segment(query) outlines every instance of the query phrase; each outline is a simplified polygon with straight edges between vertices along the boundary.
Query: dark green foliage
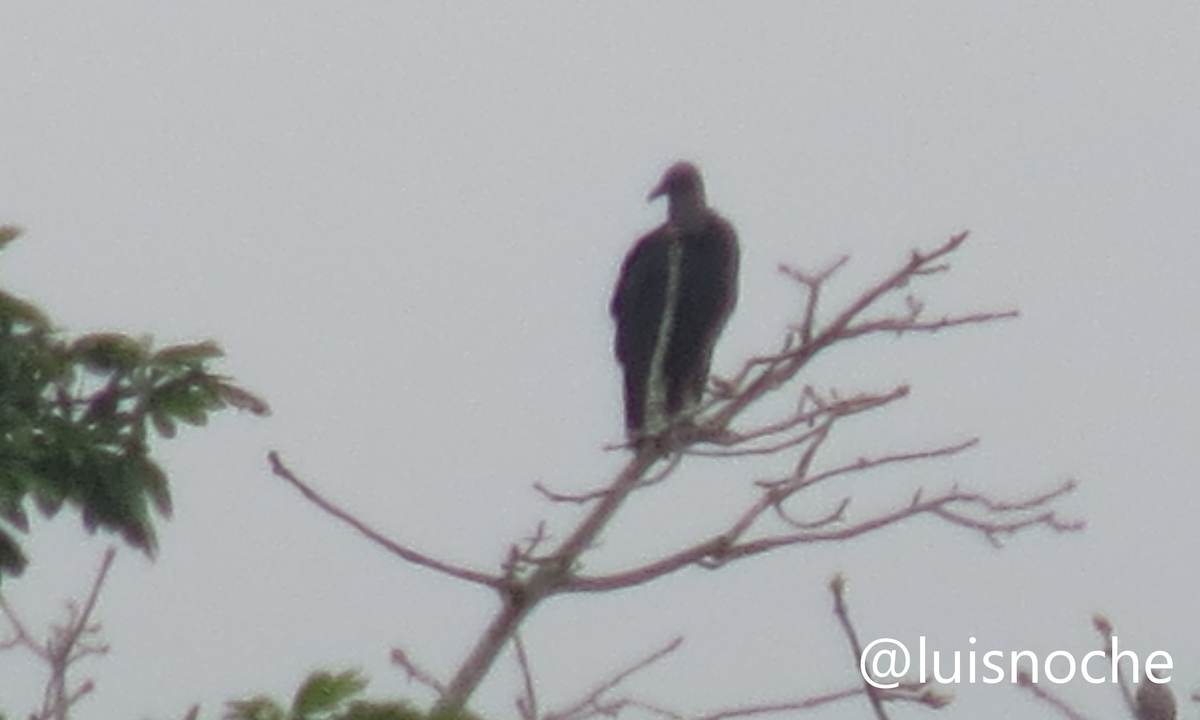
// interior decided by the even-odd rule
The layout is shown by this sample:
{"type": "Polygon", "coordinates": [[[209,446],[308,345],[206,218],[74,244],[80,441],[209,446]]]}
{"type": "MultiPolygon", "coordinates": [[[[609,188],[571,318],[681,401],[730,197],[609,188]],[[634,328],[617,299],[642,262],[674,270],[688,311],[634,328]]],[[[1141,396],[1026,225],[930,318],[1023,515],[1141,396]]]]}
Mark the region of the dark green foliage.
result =
{"type": "Polygon", "coordinates": [[[312,672],[297,691],[290,708],[285,708],[279,703],[265,696],[258,696],[249,700],[229,702],[225,720],[425,720],[426,716],[404,702],[373,702],[357,699],[367,687],[367,681],[359,672],[351,670],[336,674],[323,671],[312,672]]]}
{"type": "MultiPolygon", "coordinates": [[[[96,333],[70,341],[35,306],[0,290],[0,576],[20,573],[27,562],[14,533],[29,531],[27,497],[38,511],[51,518],[66,504],[79,509],[86,529],[118,532],[131,545],[151,554],[156,547],[152,511],[169,517],[171,501],[166,474],[150,454],[151,433],[173,438],[178,424],[204,425],[210,413],[232,407],[262,415],[269,411],[264,401],[210,371],[208,365],[223,354],[217,345],[209,342],[154,349],[150,340],[114,333],[96,333]]],[[[0,227],[0,249],[17,235],[13,229],[0,227]]]]}
{"type": "Polygon", "coordinates": [[[426,716],[414,710],[404,702],[384,702],[380,703],[360,701],[351,704],[347,712],[342,720],[425,720],[426,716]]]}
{"type": "Polygon", "coordinates": [[[347,671],[336,674],[320,671],[311,675],[297,692],[293,701],[293,715],[298,718],[314,718],[331,712],[346,701],[364,690],[368,682],[356,671],[347,671]]]}

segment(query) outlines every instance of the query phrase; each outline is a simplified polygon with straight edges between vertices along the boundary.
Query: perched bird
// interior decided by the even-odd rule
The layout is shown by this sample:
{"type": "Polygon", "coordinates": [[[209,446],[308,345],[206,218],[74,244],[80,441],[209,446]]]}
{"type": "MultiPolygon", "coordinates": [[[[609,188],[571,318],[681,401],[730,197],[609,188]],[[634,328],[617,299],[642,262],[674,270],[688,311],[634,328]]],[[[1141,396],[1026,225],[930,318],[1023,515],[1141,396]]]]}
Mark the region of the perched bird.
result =
{"type": "Polygon", "coordinates": [[[658,435],[697,406],[707,382],[713,347],[736,303],[739,251],[735,232],[729,223],[706,205],[703,183],[698,169],[691,163],[679,162],[670,167],[647,199],[652,200],[664,195],[668,197],[668,221],[639,239],[624,259],[609,311],[616,322],[615,353],[624,371],[625,426],[631,440],[658,435]]]}

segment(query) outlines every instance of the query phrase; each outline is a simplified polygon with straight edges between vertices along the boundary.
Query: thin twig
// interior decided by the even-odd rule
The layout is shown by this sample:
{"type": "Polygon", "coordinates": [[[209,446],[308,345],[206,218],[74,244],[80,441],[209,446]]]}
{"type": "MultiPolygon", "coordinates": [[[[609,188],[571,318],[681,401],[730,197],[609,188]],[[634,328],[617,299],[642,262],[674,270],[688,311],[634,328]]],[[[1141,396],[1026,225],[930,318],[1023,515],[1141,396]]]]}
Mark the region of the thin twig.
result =
{"type": "Polygon", "coordinates": [[[845,328],[841,334],[841,339],[850,339],[878,333],[890,333],[898,335],[915,332],[935,333],[944,329],[966,325],[986,323],[1019,317],[1019,311],[1010,310],[1006,311],[981,312],[958,316],[940,318],[936,320],[922,321],[915,318],[888,318],[872,321],[865,321],[845,328]]]}
{"type": "Polygon", "coordinates": [[[518,697],[516,704],[521,717],[525,720],[539,720],[538,705],[530,662],[520,633],[516,632],[513,636],[513,640],[519,667],[522,677],[524,692],[523,696],[518,697]]]}
{"type": "Polygon", "coordinates": [[[432,690],[440,696],[444,694],[446,690],[445,685],[439,681],[431,674],[414,662],[401,647],[393,647],[391,654],[392,662],[404,669],[410,681],[414,680],[432,690]]]}
{"type": "MultiPolygon", "coordinates": [[[[976,446],[979,442],[979,438],[971,438],[960,442],[929,449],[896,453],[875,457],[861,457],[853,462],[804,477],[803,487],[808,487],[841,475],[857,473],[890,465],[957,455],[976,446]]],[[[996,512],[1007,511],[1014,508],[1006,508],[1002,510],[995,508],[988,508],[996,512]]]]}
{"type": "MultiPolygon", "coordinates": [[[[612,486],[577,494],[563,493],[551,490],[540,482],[534,482],[534,488],[547,499],[553,502],[576,504],[584,504],[601,499],[613,491],[612,486]]],[[[682,459],[682,453],[672,453],[666,457],[666,461],[661,469],[641,480],[637,485],[638,489],[659,483],[669,477],[678,467],[682,459]]]]}
{"type": "MultiPolygon", "coordinates": [[[[806,429],[797,434],[769,444],[746,448],[736,446],[773,434],[777,434],[783,430],[773,430],[766,431],[757,431],[744,435],[732,434],[722,440],[721,444],[733,445],[737,449],[723,449],[689,448],[686,454],[702,457],[741,457],[775,455],[783,451],[803,444],[811,440],[821,430],[817,429],[806,429]]],[[[797,417],[786,422],[792,425],[799,425],[809,421],[797,417]]]]}
{"type": "Polygon", "coordinates": [[[599,714],[610,715],[612,710],[603,700],[603,696],[618,686],[630,677],[656,663],[677,650],[683,642],[683,637],[676,637],[664,646],[599,684],[583,698],[565,709],[548,713],[543,720],[584,720],[599,714]]]}
{"type": "Polygon", "coordinates": [[[577,494],[563,493],[551,490],[539,481],[534,483],[533,487],[548,500],[552,502],[578,504],[585,504],[597,500],[602,497],[608,492],[607,488],[600,489],[577,494]]]}
{"type": "Polygon", "coordinates": [[[1091,720],[1087,717],[1075,710],[1064,701],[1052,693],[1033,682],[1031,677],[1023,667],[1018,673],[1017,681],[1020,686],[1025,688],[1036,698],[1040,700],[1070,720],[1091,720]]]}
{"type": "MultiPolygon", "coordinates": [[[[850,688],[795,700],[737,706],[695,716],[688,716],[666,708],[636,700],[628,699],[605,704],[603,708],[610,717],[627,708],[639,709],[666,720],[728,720],[809,710],[860,696],[866,693],[860,685],[850,688]]],[[[945,706],[949,702],[947,698],[928,687],[917,683],[902,683],[895,688],[879,691],[881,698],[890,701],[901,701],[917,703],[935,709],[945,706]]]]}
{"type": "MultiPolygon", "coordinates": [[[[908,505],[844,527],[782,534],[734,543],[723,533],[683,550],[635,568],[599,576],[577,576],[565,585],[563,592],[599,592],[640,585],[692,565],[714,568],[733,560],[758,555],[788,546],[836,541],[859,536],[922,514],[936,514],[954,523],[983,533],[990,539],[1029,527],[1044,526],[1057,532],[1077,531],[1083,527],[1083,522],[1061,520],[1055,512],[1050,511],[1013,520],[977,520],[947,509],[957,504],[980,507],[1003,507],[1007,505],[981,494],[953,490],[926,500],[918,493],[908,505]]],[[[1047,504],[1072,491],[1076,483],[1070,480],[1054,490],[1039,496],[1041,503],[1047,504]]],[[[1025,510],[1033,508],[1028,501],[1015,504],[1025,510]]]]}
{"type": "Polygon", "coordinates": [[[456,578],[495,589],[501,589],[504,581],[501,577],[472,570],[441,561],[405,546],[383,535],[353,515],[337,506],[300,479],[283,464],[278,452],[272,450],[268,456],[274,474],[292,484],[307,499],[323,511],[348,525],[379,546],[409,562],[456,578]]]}
{"type": "Polygon", "coordinates": [[[810,274],[789,266],[781,264],[779,268],[781,272],[805,286],[808,290],[809,296],[805,304],[804,317],[799,329],[799,335],[802,343],[808,343],[811,339],[820,297],[820,293],[826,281],[850,261],[849,255],[843,255],[825,269],[814,274],[810,274]]]}
{"type": "MultiPolygon", "coordinates": [[[[1095,614],[1093,618],[1093,625],[1103,640],[1103,648],[1106,658],[1111,660],[1113,656],[1113,641],[1114,629],[1110,620],[1102,614],[1095,614]]],[[[1129,678],[1121,664],[1117,663],[1118,684],[1126,707],[1131,717],[1137,717],[1137,704],[1134,692],[1130,683],[1129,678]]]]}
{"type": "MultiPolygon", "coordinates": [[[[1071,532],[1081,530],[1085,524],[1080,521],[1066,521],[1059,518],[1057,513],[1049,510],[1043,513],[1009,521],[973,519],[949,509],[955,505],[978,506],[983,507],[997,502],[977,493],[968,493],[954,490],[925,501],[918,496],[907,506],[843,528],[818,532],[807,532],[763,538],[738,544],[727,548],[723,560],[759,554],[783,546],[842,540],[864,534],[923,513],[935,514],[953,523],[983,533],[991,539],[1033,526],[1044,526],[1056,532],[1071,532]]],[[[1074,490],[1075,484],[1069,480],[1047,496],[1047,502],[1074,490]]]]}
{"type": "Polygon", "coordinates": [[[796,529],[803,530],[811,530],[823,527],[839,522],[844,521],[846,512],[851,503],[851,497],[845,497],[829,512],[825,515],[814,520],[802,521],[795,518],[785,509],[782,503],[777,503],[773,508],[778,517],[786,524],[796,529]]]}
{"type": "MultiPolygon", "coordinates": [[[[840,623],[850,645],[853,654],[854,666],[859,667],[863,652],[862,647],[852,622],[849,617],[844,598],[845,580],[843,576],[837,574],[830,583],[830,589],[834,599],[834,613],[840,623]]],[[[873,708],[878,720],[889,720],[877,689],[863,677],[863,688],[873,708]]]]}
{"type": "MultiPolygon", "coordinates": [[[[811,360],[825,349],[840,342],[855,337],[846,333],[861,315],[886,296],[906,286],[911,278],[943,271],[947,266],[940,261],[959,247],[967,239],[967,232],[952,236],[948,241],[928,252],[913,251],[907,263],[860,295],[818,331],[809,326],[807,332],[802,324],[800,346],[784,353],[778,360],[765,363],[758,359],[753,359],[744,365],[737,377],[737,386],[741,390],[714,415],[712,423],[723,428],[736,416],[767,393],[789,381],[811,360]]],[[[810,289],[810,302],[805,314],[814,313],[811,295],[818,291],[825,278],[811,278],[792,270],[791,275],[810,289]]],[[[1005,313],[978,313],[958,318],[947,318],[936,322],[945,323],[946,327],[967,322],[984,322],[983,315],[996,315],[995,320],[1010,316],[1005,313]]],[[[895,320],[903,320],[905,316],[898,316],[895,320]]]]}
{"type": "Polygon", "coordinates": [[[4,615],[12,630],[13,635],[9,640],[0,641],[0,651],[6,650],[18,647],[23,647],[45,659],[45,651],[39,643],[35,641],[15,609],[10,606],[2,591],[0,591],[0,612],[4,615]]]}
{"type": "Polygon", "coordinates": [[[67,674],[72,665],[85,656],[106,654],[109,648],[103,643],[95,645],[83,642],[83,636],[99,634],[100,627],[91,622],[91,616],[95,608],[101,590],[115,557],[116,549],[110,546],[105,553],[86,600],[82,608],[71,605],[67,625],[52,629],[44,645],[52,673],[51,681],[47,683],[44,695],[43,717],[65,720],[69,708],[94,689],[94,682],[88,679],[72,692],[67,689],[67,674]]]}
{"type": "Polygon", "coordinates": [[[735,718],[754,717],[764,715],[813,709],[822,706],[854,697],[862,693],[861,688],[851,688],[799,700],[751,705],[719,711],[701,716],[694,720],[728,720],[735,718]]]}
{"type": "Polygon", "coordinates": [[[734,457],[777,453],[787,448],[800,445],[825,432],[823,427],[838,419],[871,411],[907,397],[909,390],[908,385],[900,385],[885,393],[861,393],[845,398],[822,398],[813,388],[805,388],[802,398],[816,407],[810,410],[802,409],[788,418],[744,432],[728,432],[706,441],[723,447],[719,450],[689,448],[688,454],[701,456],[734,457]],[[755,441],[788,432],[802,425],[809,427],[796,436],[768,445],[753,445],[755,441]]]}
{"type": "Polygon", "coordinates": [[[68,689],[68,674],[73,666],[83,658],[107,653],[109,648],[105,643],[85,640],[90,636],[97,636],[101,627],[91,619],[116,553],[115,548],[109,547],[105,552],[82,607],[69,601],[67,619],[62,625],[52,625],[44,641],[38,641],[1,593],[0,610],[12,629],[13,637],[0,643],[0,650],[22,647],[36,655],[51,672],[44,689],[41,709],[30,716],[31,720],[65,720],[68,710],[96,688],[93,680],[86,680],[74,689],[68,689]]]}

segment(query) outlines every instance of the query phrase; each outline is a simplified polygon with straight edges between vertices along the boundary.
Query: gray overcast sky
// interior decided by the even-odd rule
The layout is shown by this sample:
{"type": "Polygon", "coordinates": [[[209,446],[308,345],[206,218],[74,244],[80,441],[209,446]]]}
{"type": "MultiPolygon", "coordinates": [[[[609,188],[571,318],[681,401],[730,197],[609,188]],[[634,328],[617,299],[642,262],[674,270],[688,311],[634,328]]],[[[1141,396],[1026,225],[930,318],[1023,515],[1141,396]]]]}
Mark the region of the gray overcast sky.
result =
{"type": "MultiPolygon", "coordinates": [[[[1015,497],[1075,476],[1085,484],[1064,506],[1090,526],[1078,536],[1021,535],[1000,552],[964,531],[926,520],[842,546],[802,549],[715,574],[697,571],[613,597],[562,598],[535,616],[526,633],[549,705],[575,697],[594,680],[682,632],[689,638],[680,654],[635,684],[644,695],[688,711],[823,692],[856,681],[824,589],[833,571],[847,572],[863,636],[928,637],[931,648],[1020,650],[1094,650],[1090,614],[1110,612],[1128,649],[1171,651],[1182,696],[1198,684],[1200,620],[1193,606],[1200,459],[1197,364],[1200,290],[1200,7],[1183,2],[515,3],[286,2],[203,3],[110,2],[0,5],[0,217],[28,230],[3,256],[0,279],[75,331],[109,328],[152,333],[162,342],[215,337],[230,353],[224,369],[273,402],[272,419],[224,418],[165,447],[177,503],[156,563],[124,551],[100,607],[112,653],[91,668],[101,687],[82,715],[100,718],[180,717],[188,706],[260,691],[286,695],[314,667],[365,667],[377,694],[416,694],[386,660],[396,642],[446,677],[492,612],[492,597],[387,558],[323,516],[269,474],[264,457],[274,447],[305,477],[398,538],[462,563],[490,568],[544,516],[564,528],[572,515],[545,507],[530,483],[585,489],[609,477],[622,458],[601,448],[620,437],[619,393],[605,307],[622,253],[665,212],[643,196],[671,160],[691,157],[705,170],[711,200],[742,233],[742,300],[716,356],[718,373],[774,345],[797,299],[776,263],[816,267],[851,252],[844,293],[963,228],[974,232],[951,275],[937,279],[928,296],[939,311],[1020,307],[1021,320],[929,338],[864,344],[816,364],[809,380],[849,391],[912,381],[915,394],[840,444],[845,456],[982,435],[985,443],[970,456],[860,483],[860,502],[882,506],[955,481],[1015,497]]],[[[719,526],[763,468],[732,464],[688,469],[609,537],[597,562],[618,565],[719,526]]],[[[58,599],[80,591],[108,538],[87,539],[71,518],[37,525],[28,576],[5,590],[33,621],[55,616],[58,599]]],[[[1009,686],[960,686],[953,717],[1029,716],[1032,701],[1009,686]]],[[[0,656],[0,699],[16,713],[34,701],[24,659],[0,656]]],[[[478,710],[509,715],[517,677],[507,661],[478,695],[478,710]]],[[[1064,691],[1085,708],[1118,714],[1116,689],[1074,681],[1064,691]]]]}

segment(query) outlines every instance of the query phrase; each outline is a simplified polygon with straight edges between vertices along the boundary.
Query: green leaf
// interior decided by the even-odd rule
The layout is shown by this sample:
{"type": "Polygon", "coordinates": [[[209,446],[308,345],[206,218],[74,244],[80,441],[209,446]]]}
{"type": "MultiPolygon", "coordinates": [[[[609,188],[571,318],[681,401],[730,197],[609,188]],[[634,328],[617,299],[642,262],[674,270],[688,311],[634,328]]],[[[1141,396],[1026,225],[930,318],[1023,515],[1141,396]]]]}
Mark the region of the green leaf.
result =
{"type": "Polygon", "coordinates": [[[119,333],[97,333],[84,336],[73,343],[71,348],[73,353],[91,370],[96,371],[131,370],[145,361],[146,348],[144,343],[119,333]]]}
{"type": "Polygon", "coordinates": [[[155,353],[151,358],[151,362],[156,365],[177,368],[188,368],[201,366],[203,361],[225,356],[224,352],[218,344],[213,341],[203,341],[203,342],[170,346],[155,353]]]}
{"type": "Polygon", "coordinates": [[[47,317],[34,305],[19,299],[7,293],[0,291],[0,321],[24,324],[36,332],[43,333],[49,331],[51,326],[47,317]]]}
{"type": "Polygon", "coordinates": [[[151,525],[143,519],[128,520],[119,526],[120,534],[127,544],[141,550],[153,560],[157,552],[157,538],[151,525]]]}
{"type": "Polygon", "coordinates": [[[118,531],[126,542],[152,556],[156,550],[156,539],[149,516],[149,511],[140,473],[124,459],[105,452],[93,452],[86,463],[90,471],[78,477],[79,500],[82,506],[85,527],[90,531],[100,528],[118,531]]]}
{"type": "Polygon", "coordinates": [[[156,430],[160,436],[170,439],[175,437],[177,429],[174,421],[167,412],[153,408],[150,413],[150,417],[156,430]]]}
{"type": "Polygon", "coordinates": [[[217,386],[220,398],[230,405],[238,409],[248,411],[256,415],[265,416],[270,414],[270,407],[266,401],[238,386],[222,381],[217,386]]]}
{"type": "Polygon", "coordinates": [[[36,505],[40,513],[47,518],[53,518],[57,513],[66,499],[68,488],[62,483],[55,482],[39,474],[35,474],[32,494],[36,505]]]}
{"type": "Polygon", "coordinates": [[[400,702],[374,702],[358,701],[351,704],[347,712],[338,720],[426,720],[426,716],[406,703],[400,702]]]}
{"type": "Polygon", "coordinates": [[[167,476],[158,464],[148,457],[140,457],[133,461],[129,471],[134,474],[138,483],[149,495],[159,513],[165,517],[170,517],[173,509],[167,476]]]}
{"type": "Polygon", "coordinates": [[[169,381],[156,388],[151,395],[149,405],[152,413],[167,412],[172,418],[194,425],[206,424],[208,412],[217,401],[216,393],[206,384],[204,376],[190,375],[169,381]]]}
{"type": "Polygon", "coordinates": [[[335,674],[324,671],[317,671],[310,675],[297,692],[293,702],[292,715],[299,720],[305,720],[316,717],[322,713],[330,713],[347,701],[364,690],[368,682],[358,671],[350,670],[335,674]]]}
{"type": "Polygon", "coordinates": [[[227,720],[285,720],[286,716],[285,710],[269,698],[263,696],[259,696],[249,700],[241,701],[232,701],[227,704],[227,710],[224,716],[227,720]]]}
{"type": "Polygon", "coordinates": [[[446,711],[438,713],[432,713],[428,716],[430,720],[479,720],[481,719],[465,710],[457,710],[455,711],[446,711]]]}
{"type": "MultiPolygon", "coordinates": [[[[85,529],[120,533],[127,543],[153,554],[156,545],[154,515],[170,516],[171,500],[167,475],[150,454],[147,436],[174,437],[179,423],[204,424],[215,411],[231,406],[263,413],[267,405],[225,378],[211,373],[207,365],[223,353],[215,342],[187,343],[154,350],[151,341],[113,332],[94,333],[73,339],[63,337],[36,306],[0,290],[0,532],[4,532],[0,572],[10,571],[25,561],[12,536],[29,531],[29,512],[39,511],[50,519],[66,504],[78,510],[85,529]]],[[[16,230],[0,225],[0,248],[16,236],[16,230]]]]}

